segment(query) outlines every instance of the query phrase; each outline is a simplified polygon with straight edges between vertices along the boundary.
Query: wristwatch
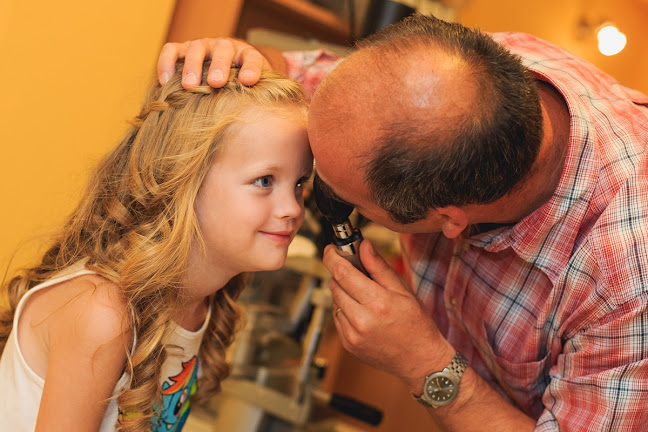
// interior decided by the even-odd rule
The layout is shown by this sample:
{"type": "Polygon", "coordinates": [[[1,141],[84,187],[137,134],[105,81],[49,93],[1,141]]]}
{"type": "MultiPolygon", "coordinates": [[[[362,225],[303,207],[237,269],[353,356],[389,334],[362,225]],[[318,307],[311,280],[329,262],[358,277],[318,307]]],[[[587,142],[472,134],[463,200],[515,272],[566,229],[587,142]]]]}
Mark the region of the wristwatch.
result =
{"type": "Polygon", "coordinates": [[[436,408],[447,405],[454,401],[458,394],[460,380],[468,364],[467,359],[457,350],[455,355],[448,366],[441,371],[432,373],[425,378],[422,395],[418,397],[413,395],[414,399],[426,407],[436,408]]]}

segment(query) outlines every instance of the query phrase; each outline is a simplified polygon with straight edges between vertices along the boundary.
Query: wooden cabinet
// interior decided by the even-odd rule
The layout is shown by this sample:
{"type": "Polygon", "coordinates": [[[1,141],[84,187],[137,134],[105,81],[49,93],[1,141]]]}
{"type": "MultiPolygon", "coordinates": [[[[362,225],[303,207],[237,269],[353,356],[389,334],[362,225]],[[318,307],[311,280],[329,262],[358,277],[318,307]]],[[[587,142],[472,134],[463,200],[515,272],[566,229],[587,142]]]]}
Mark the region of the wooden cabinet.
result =
{"type": "Polygon", "coordinates": [[[350,28],[348,22],[331,12],[305,0],[178,0],[168,35],[168,41],[179,42],[206,37],[232,36],[245,39],[248,29],[260,27],[306,38],[312,38],[340,45],[350,45],[350,28]]]}

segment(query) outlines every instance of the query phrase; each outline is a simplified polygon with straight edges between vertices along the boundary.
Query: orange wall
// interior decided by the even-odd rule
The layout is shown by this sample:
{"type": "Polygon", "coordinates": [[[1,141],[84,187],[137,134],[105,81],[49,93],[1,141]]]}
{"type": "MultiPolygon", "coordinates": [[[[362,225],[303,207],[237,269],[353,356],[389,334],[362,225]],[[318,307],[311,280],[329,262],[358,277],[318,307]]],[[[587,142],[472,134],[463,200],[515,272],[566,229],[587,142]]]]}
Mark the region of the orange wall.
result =
{"type": "MultiPolygon", "coordinates": [[[[4,272],[10,256],[22,242],[45,233],[58,224],[72,208],[92,163],[121,137],[126,128],[125,120],[137,114],[137,107],[155,67],[158,52],[165,40],[169,21],[173,12],[174,0],[94,1],[2,0],[0,4],[0,49],[4,65],[0,70],[0,194],[0,278],[4,272]]],[[[16,258],[21,263],[30,257],[39,241],[29,243],[16,258]]]]}
{"type": "Polygon", "coordinates": [[[468,26],[475,26],[487,31],[521,31],[533,34],[556,44],[589,61],[613,76],[624,85],[636,88],[648,94],[648,57],[645,52],[648,42],[648,0],[546,0],[542,1],[496,0],[455,1],[462,5],[457,12],[457,20],[468,26]],[[595,27],[605,21],[611,21],[627,36],[628,42],[625,49],[615,56],[607,57],[598,52],[595,31],[579,33],[578,23],[583,20],[595,27]]]}
{"type": "Polygon", "coordinates": [[[244,0],[228,0],[224,1],[202,0],[177,0],[174,15],[169,28],[168,41],[179,42],[207,37],[229,37],[234,35],[244,0]]]}

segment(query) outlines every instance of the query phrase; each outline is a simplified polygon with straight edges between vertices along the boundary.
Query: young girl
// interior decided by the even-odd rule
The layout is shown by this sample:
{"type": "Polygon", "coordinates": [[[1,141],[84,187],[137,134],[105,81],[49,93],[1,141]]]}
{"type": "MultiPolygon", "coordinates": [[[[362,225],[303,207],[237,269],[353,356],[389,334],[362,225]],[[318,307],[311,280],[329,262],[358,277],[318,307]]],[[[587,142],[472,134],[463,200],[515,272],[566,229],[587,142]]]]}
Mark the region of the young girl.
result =
{"type": "Polygon", "coordinates": [[[302,188],[312,171],[312,158],[306,136],[306,104],[298,84],[267,72],[253,88],[240,85],[234,68],[227,85],[220,90],[204,85],[186,92],[180,82],[181,64],[174,78],[162,87],[155,85],[125,138],[99,165],[79,205],[39,264],[23,271],[2,287],[9,306],[0,319],[0,386],[5,395],[0,405],[0,429],[10,431],[180,431],[188,414],[190,395],[205,399],[217,392],[229,371],[224,354],[232,339],[238,316],[234,302],[243,286],[243,272],[279,269],[285,262],[288,246],[304,218],[302,188]]]}

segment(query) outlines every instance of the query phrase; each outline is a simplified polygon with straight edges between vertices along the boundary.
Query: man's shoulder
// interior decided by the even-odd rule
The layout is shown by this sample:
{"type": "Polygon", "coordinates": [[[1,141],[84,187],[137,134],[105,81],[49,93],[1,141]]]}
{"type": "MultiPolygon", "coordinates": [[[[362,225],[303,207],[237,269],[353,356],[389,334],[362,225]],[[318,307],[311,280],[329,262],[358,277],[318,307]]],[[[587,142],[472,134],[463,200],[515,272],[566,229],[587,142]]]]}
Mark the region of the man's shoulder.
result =
{"type": "Polygon", "coordinates": [[[648,294],[648,179],[642,176],[629,178],[624,184],[611,198],[605,209],[598,218],[588,237],[593,254],[611,297],[616,297],[620,305],[631,298],[648,294]]]}
{"type": "Polygon", "coordinates": [[[528,57],[535,58],[536,56],[549,57],[573,57],[570,53],[559,46],[553,43],[531,34],[519,32],[497,32],[489,34],[495,41],[506,48],[513,53],[525,59],[528,57]]]}

